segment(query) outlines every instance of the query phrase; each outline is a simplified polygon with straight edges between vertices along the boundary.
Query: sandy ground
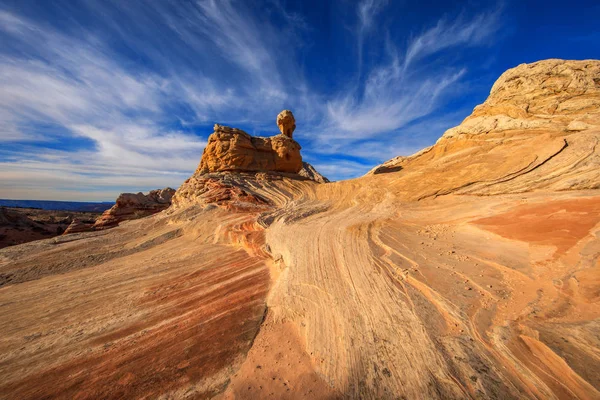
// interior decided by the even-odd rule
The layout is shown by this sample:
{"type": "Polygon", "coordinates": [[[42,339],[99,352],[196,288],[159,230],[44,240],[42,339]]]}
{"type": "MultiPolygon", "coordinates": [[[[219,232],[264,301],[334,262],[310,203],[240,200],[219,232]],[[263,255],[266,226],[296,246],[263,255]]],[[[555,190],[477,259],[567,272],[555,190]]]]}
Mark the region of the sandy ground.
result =
{"type": "Polygon", "coordinates": [[[232,376],[230,384],[224,394],[216,398],[221,400],[244,399],[252,400],[264,398],[281,399],[336,399],[341,398],[341,394],[335,390],[315,371],[311,357],[305,350],[305,344],[295,325],[290,322],[277,322],[269,315],[256,338],[253,345],[240,369],[232,376]]]}

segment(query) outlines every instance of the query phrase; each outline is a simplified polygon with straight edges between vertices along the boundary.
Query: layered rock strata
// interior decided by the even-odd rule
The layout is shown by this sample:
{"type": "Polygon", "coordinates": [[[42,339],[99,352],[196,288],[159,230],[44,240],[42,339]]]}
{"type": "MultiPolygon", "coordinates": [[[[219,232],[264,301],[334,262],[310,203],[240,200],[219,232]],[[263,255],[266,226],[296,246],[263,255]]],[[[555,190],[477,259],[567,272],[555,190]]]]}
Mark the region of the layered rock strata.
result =
{"type": "Polygon", "coordinates": [[[0,355],[0,392],[10,399],[151,397],[172,398],[212,398],[222,393],[240,399],[282,398],[431,399],[600,399],[599,323],[600,319],[600,182],[594,109],[588,111],[555,113],[557,123],[542,129],[521,128],[449,135],[432,147],[410,157],[398,159],[370,176],[323,185],[277,172],[223,172],[195,174],[179,188],[168,211],[86,238],[41,241],[0,251],[0,304],[0,355]],[[586,121],[592,128],[569,130],[570,120],[586,121]]]}
{"type": "Polygon", "coordinates": [[[301,146],[289,136],[282,134],[271,137],[254,137],[239,129],[218,125],[214,125],[214,133],[210,135],[199,166],[196,172],[201,173],[232,171],[266,171],[296,173],[302,169],[302,158],[300,152],[301,146]]]}
{"type": "Polygon", "coordinates": [[[175,189],[170,188],[152,190],[147,194],[140,192],[136,194],[132,193],[123,193],[117,199],[115,205],[100,216],[93,225],[92,229],[103,229],[116,226],[121,222],[127,220],[136,219],[151,215],[167,209],[171,204],[172,197],[175,193],[175,189]]]}
{"type": "Polygon", "coordinates": [[[600,128],[600,65],[597,60],[569,61],[552,59],[528,64],[522,64],[503,73],[493,86],[489,96],[484,103],[476,107],[471,114],[460,125],[445,132],[440,141],[464,135],[475,135],[514,130],[561,130],[567,132],[581,131],[594,128],[600,128]]]}
{"type": "Polygon", "coordinates": [[[306,162],[303,162],[303,167],[297,174],[301,176],[309,179],[319,183],[328,183],[331,181],[320,173],[310,164],[306,162]]]}
{"type": "Polygon", "coordinates": [[[64,235],[76,233],[88,232],[92,230],[93,230],[93,225],[95,224],[87,223],[86,223],[74,217],[72,221],[69,225],[65,230],[63,234],[64,235]]]}
{"type": "Polygon", "coordinates": [[[600,76],[600,61],[594,60],[575,61],[545,60],[531,64],[522,64],[504,73],[493,86],[489,98],[458,126],[445,132],[435,145],[407,157],[397,157],[373,169],[370,174],[393,172],[407,184],[405,195],[413,200],[449,194],[471,194],[484,195],[522,192],[540,189],[559,190],[592,189],[600,187],[600,76]]]}

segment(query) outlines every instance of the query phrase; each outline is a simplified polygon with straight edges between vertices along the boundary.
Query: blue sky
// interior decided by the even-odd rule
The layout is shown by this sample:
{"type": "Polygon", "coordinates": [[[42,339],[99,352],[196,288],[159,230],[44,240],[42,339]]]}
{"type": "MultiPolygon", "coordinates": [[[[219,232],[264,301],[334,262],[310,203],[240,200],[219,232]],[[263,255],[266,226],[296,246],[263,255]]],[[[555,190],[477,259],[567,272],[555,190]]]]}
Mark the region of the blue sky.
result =
{"type": "Polygon", "coordinates": [[[281,109],[292,109],[298,122],[294,138],[302,144],[304,158],[330,179],[341,180],[362,175],[373,166],[397,155],[408,155],[434,143],[445,130],[460,123],[476,105],[484,101],[494,81],[503,71],[518,64],[548,58],[583,59],[600,57],[600,1],[391,1],[375,0],[349,1],[149,1],[1,0],[0,11],[0,198],[71,200],[114,200],[119,193],[179,185],[194,172],[214,123],[238,127],[258,136],[278,133],[274,118],[281,109]]]}

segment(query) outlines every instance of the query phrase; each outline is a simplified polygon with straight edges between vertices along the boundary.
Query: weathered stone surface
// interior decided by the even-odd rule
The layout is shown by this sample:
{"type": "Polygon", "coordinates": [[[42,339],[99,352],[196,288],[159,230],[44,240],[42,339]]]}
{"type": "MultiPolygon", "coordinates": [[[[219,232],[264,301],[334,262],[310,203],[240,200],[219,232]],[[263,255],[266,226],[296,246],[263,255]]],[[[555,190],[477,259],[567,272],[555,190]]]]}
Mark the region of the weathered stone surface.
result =
{"type": "Polygon", "coordinates": [[[521,129],[581,130],[600,126],[600,62],[596,60],[575,61],[552,59],[528,64],[522,64],[505,72],[494,84],[487,100],[475,108],[472,114],[463,121],[460,125],[445,132],[441,140],[466,134],[479,134],[521,129]]]}
{"type": "Polygon", "coordinates": [[[71,223],[64,232],[63,235],[65,235],[75,233],[88,232],[93,230],[93,224],[87,223],[85,223],[74,217],[71,223]]]}
{"type": "Polygon", "coordinates": [[[176,190],[170,188],[151,190],[147,195],[140,192],[136,194],[132,193],[124,193],[119,196],[114,206],[110,209],[106,211],[98,218],[93,226],[94,229],[102,229],[117,226],[121,221],[141,218],[164,210],[171,205],[171,200],[176,190]]]}
{"type": "Polygon", "coordinates": [[[92,236],[55,238],[0,250],[0,291],[2,375],[0,389],[9,399],[70,398],[214,398],[227,387],[235,398],[386,398],[600,399],[598,322],[600,318],[600,239],[599,132],[591,109],[574,117],[568,112],[552,114],[557,122],[544,129],[503,129],[502,123],[489,132],[465,133],[449,137],[415,155],[397,158],[385,166],[389,172],[323,185],[290,174],[260,171],[195,174],[178,190],[168,211],[92,236]]]}
{"type": "Polygon", "coordinates": [[[302,176],[309,179],[319,183],[328,183],[331,181],[330,180],[321,174],[310,164],[306,162],[303,162],[303,166],[302,168],[298,173],[298,175],[302,176]]]}
{"type": "Polygon", "coordinates": [[[295,120],[293,113],[289,110],[284,110],[278,114],[277,119],[277,124],[279,129],[282,134],[290,138],[293,138],[293,133],[296,127],[295,120]]]}
{"type": "Polygon", "coordinates": [[[397,156],[371,169],[366,175],[373,175],[390,172],[394,172],[398,171],[402,169],[402,163],[408,158],[403,156],[397,156]]]}
{"type": "Polygon", "coordinates": [[[483,195],[526,192],[538,189],[557,190],[595,189],[600,187],[600,60],[570,61],[552,59],[529,64],[523,64],[504,73],[493,86],[489,98],[458,126],[445,132],[435,145],[407,157],[397,157],[373,169],[370,173],[395,172],[404,183],[407,196],[420,199],[449,194],[474,194],[483,195]]]}
{"type": "Polygon", "coordinates": [[[290,137],[282,134],[271,137],[254,137],[239,129],[218,125],[214,125],[214,133],[210,135],[199,166],[196,172],[201,174],[211,172],[234,171],[267,171],[296,173],[302,169],[302,158],[300,152],[301,146],[290,137]]]}

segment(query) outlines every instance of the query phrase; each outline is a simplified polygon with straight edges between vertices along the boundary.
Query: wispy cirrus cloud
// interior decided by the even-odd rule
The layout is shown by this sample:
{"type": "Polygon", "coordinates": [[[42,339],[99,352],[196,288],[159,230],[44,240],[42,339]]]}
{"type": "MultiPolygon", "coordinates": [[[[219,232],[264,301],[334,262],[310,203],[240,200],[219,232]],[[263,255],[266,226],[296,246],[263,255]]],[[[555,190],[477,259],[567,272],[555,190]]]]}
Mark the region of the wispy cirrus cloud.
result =
{"type": "Polygon", "coordinates": [[[362,0],[357,5],[356,9],[358,17],[357,40],[358,54],[359,76],[362,68],[363,58],[363,50],[365,37],[373,27],[375,21],[378,14],[384,9],[388,2],[387,0],[362,0]]]}
{"type": "MultiPolygon", "coordinates": [[[[49,25],[6,10],[0,11],[0,39],[12,47],[0,52],[0,85],[4,88],[0,100],[0,142],[21,143],[20,147],[2,151],[0,157],[5,160],[1,175],[3,196],[19,197],[25,186],[38,187],[45,199],[50,185],[64,189],[69,197],[77,186],[89,196],[88,186],[97,185],[99,191],[108,184],[114,188],[114,198],[122,188],[119,184],[129,182],[129,190],[143,190],[163,185],[167,179],[175,187],[196,168],[210,127],[201,136],[194,132],[195,123],[211,123],[220,116],[230,114],[233,120],[251,120],[265,108],[281,108],[287,94],[270,47],[277,48],[284,43],[274,43],[275,31],[268,33],[254,21],[242,18],[245,11],[228,2],[205,1],[190,5],[185,14],[162,13],[158,3],[151,17],[160,19],[162,32],[172,36],[172,46],[178,48],[172,61],[149,46],[137,48],[139,52],[158,68],[133,63],[92,31],[76,27],[78,35],[62,32],[49,25]],[[180,63],[183,48],[193,51],[203,49],[202,61],[218,64],[247,78],[234,82],[195,68],[195,63],[180,63]],[[27,141],[58,143],[64,141],[67,149],[75,138],[85,138],[90,144],[85,149],[59,153],[49,148],[25,146],[27,141]],[[54,130],[35,131],[32,127],[41,125],[61,127],[54,130]],[[260,97],[259,107],[250,99],[255,96],[260,97]],[[43,178],[43,186],[35,174],[43,178]]],[[[142,33],[122,39],[127,45],[139,46],[142,33]]],[[[109,4],[91,3],[97,11],[109,4]]],[[[136,11],[122,8],[116,12],[136,11]]],[[[119,26],[116,34],[124,35],[119,26]]],[[[110,16],[107,25],[114,26],[110,16]]]]}
{"type": "Polygon", "coordinates": [[[430,28],[414,38],[410,43],[406,51],[403,63],[403,70],[409,68],[411,64],[417,62],[421,59],[446,49],[461,45],[468,46],[475,46],[485,44],[498,31],[500,24],[501,8],[489,12],[485,12],[468,19],[462,16],[452,21],[447,17],[440,19],[434,27],[430,28]]]}
{"type": "Polygon", "coordinates": [[[235,0],[203,0],[179,3],[126,1],[90,1],[46,6],[64,17],[59,24],[30,11],[41,7],[16,6],[0,8],[0,144],[0,197],[111,199],[123,190],[136,191],[169,185],[176,186],[194,171],[213,122],[240,126],[252,132],[275,131],[274,117],[283,108],[292,108],[298,120],[297,138],[301,141],[305,157],[335,179],[349,178],[367,170],[376,162],[430,144],[431,134],[421,138],[415,127],[442,129],[457,118],[424,119],[454,96],[457,87],[469,73],[460,60],[443,65],[431,61],[450,49],[455,51],[487,44],[501,23],[500,12],[486,12],[452,19],[443,15],[411,31],[421,33],[398,40],[380,22],[390,4],[384,0],[364,0],[352,6],[354,32],[340,29],[354,40],[360,53],[356,65],[344,66],[350,71],[358,70],[358,80],[349,85],[324,86],[322,82],[336,82],[337,76],[322,76],[320,65],[331,61],[341,49],[319,49],[319,32],[335,29],[335,25],[315,26],[315,16],[276,0],[270,0],[259,7],[235,0]],[[379,56],[363,64],[363,47],[379,56]],[[314,53],[316,62],[305,58],[314,53]]]}
{"type": "Polygon", "coordinates": [[[86,138],[90,144],[88,148],[57,156],[55,151],[39,146],[35,148],[21,146],[20,150],[7,151],[4,156],[13,158],[12,163],[3,165],[1,176],[4,196],[18,197],[23,186],[39,188],[42,194],[52,183],[57,188],[84,188],[95,183],[100,191],[105,181],[111,181],[114,188],[122,180],[129,182],[130,190],[147,189],[150,178],[167,169],[180,174],[194,168],[205,141],[202,137],[175,130],[166,130],[161,121],[166,102],[177,88],[169,79],[149,72],[136,72],[118,63],[111,50],[95,37],[76,38],[18,16],[2,12],[2,31],[21,52],[14,54],[1,54],[0,59],[0,84],[3,88],[0,104],[3,126],[0,132],[0,142],[23,142],[25,138],[38,144],[49,142],[59,147],[61,142],[66,146],[76,138],[86,138]],[[61,129],[37,131],[26,126],[55,125],[61,129]],[[104,175],[93,174],[81,168],[82,164],[104,175]]]}
{"type": "MultiPolygon", "coordinates": [[[[327,117],[320,129],[327,133],[316,137],[321,149],[335,149],[353,155],[352,147],[373,148],[371,155],[362,152],[364,158],[382,160],[379,148],[396,149],[389,144],[395,139],[390,138],[390,134],[405,137],[410,134],[409,130],[402,131],[408,125],[430,114],[444,104],[456,89],[458,84],[468,71],[462,62],[443,63],[435,62],[430,58],[443,57],[444,50],[485,45],[491,42],[500,25],[500,10],[478,14],[469,18],[462,16],[449,23],[448,16],[442,16],[434,25],[409,39],[403,50],[387,36],[385,49],[386,61],[371,68],[366,74],[359,88],[353,87],[326,102],[327,117]],[[344,142],[345,149],[338,149],[339,142],[344,142]]],[[[357,8],[362,20],[369,21],[386,2],[362,1],[357,8]]],[[[370,25],[370,21],[363,24],[370,25]]]]}

